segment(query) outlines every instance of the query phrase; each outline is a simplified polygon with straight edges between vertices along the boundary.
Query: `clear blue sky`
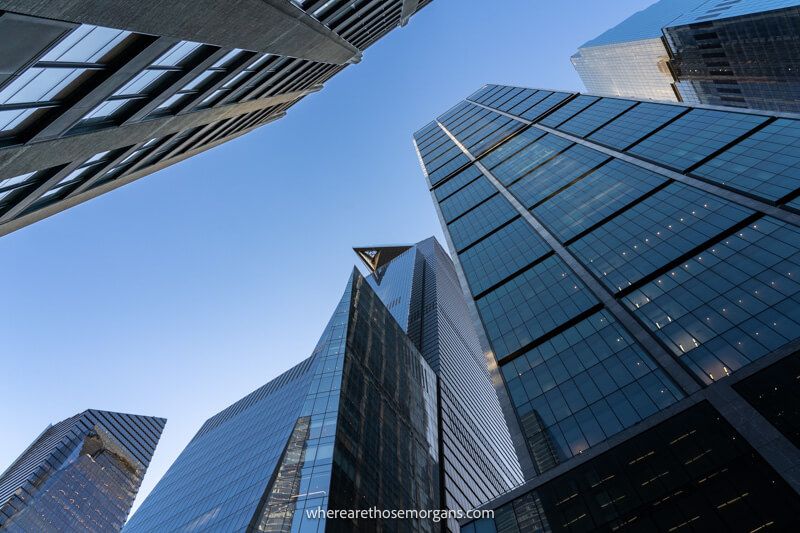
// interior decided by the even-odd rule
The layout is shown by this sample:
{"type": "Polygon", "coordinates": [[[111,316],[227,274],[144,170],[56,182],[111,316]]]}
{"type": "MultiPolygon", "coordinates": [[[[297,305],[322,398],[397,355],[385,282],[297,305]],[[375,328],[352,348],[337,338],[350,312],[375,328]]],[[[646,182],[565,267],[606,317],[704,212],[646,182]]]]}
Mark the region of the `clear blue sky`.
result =
{"type": "Polygon", "coordinates": [[[0,239],[0,271],[4,280],[0,328],[3,355],[0,385],[5,404],[0,452],[0,472],[48,425],[88,408],[164,416],[168,423],[136,503],[148,493],[206,419],[309,355],[338,299],[356,259],[351,246],[390,243],[412,243],[441,232],[411,141],[411,133],[485,83],[579,90],[583,88],[568,59],[578,46],[653,0],[435,0],[408,23],[365,52],[363,61],[334,77],[323,90],[294,106],[285,118],[248,135],[0,239]]]}

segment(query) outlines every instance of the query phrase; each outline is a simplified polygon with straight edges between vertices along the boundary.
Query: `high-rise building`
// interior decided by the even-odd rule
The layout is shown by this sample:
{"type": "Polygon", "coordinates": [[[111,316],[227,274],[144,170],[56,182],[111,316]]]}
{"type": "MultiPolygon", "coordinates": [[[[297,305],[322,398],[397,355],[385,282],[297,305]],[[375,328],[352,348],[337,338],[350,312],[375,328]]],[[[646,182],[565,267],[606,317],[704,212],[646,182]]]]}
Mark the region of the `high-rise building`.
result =
{"type": "Polygon", "coordinates": [[[672,55],[670,66],[675,75],[677,88],[684,102],[783,111],[800,112],[800,0],[745,0],[738,2],[727,0],[708,0],[674,20],[663,30],[672,55]]]}
{"type": "Polygon", "coordinates": [[[443,531],[448,522],[430,516],[400,520],[381,520],[341,517],[325,521],[305,511],[362,509],[405,510],[471,509],[504,493],[522,482],[521,472],[471,323],[449,258],[432,238],[414,246],[380,247],[357,250],[372,272],[367,279],[354,270],[343,296],[311,357],[208,420],[124,527],[126,532],[151,531],[275,531],[298,532],[347,531],[443,531]]]}
{"type": "Polygon", "coordinates": [[[123,526],[166,422],[160,418],[94,410],[87,410],[47,428],[0,477],[0,530],[11,533],[52,533],[70,531],[100,532],[119,531],[123,526]]]}
{"type": "Polygon", "coordinates": [[[800,115],[656,103],[488,84],[417,132],[414,141],[485,353],[507,389],[512,431],[527,483],[489,505],[496,510],[495,518],[466,525],[466,532],[577,531],[631,527],[658,530],[757,530],[768,526],[796,530],[800,487],[800,416],[795,402],[800,393],[800,282],[800,115]]]}
{"type": "Polygon", "coordinates": [[[6,234],[244,134],[285,115],[286,110],[351,63],[359,62],[363,51],[426,5],[431,0],[249,0],[234,3],[209,1],[179,2],[107,0],[103,1],[37,2],[9,0],[0,3],[0,235],[6,234]]]}
{"type": "Polygon", "coordinates": [[[583,45],[571,59],[589,92],[604,95],[793,112],[800,110],[800,0],[661,0],[583,45]]]}
{"type": "MultiPolygon", "coordinates": [[[[451,258],[433,237],[411,246],[399,247],[379,247],[356,249],[372,272],[367,280],[420,352],[438,378],[440,435],[439,446],[442,508],[466,510],[475,508],[503,494],[523,481],[522,474],[498,398],[505,390],[501,385],[495,390],[480,343],[469,315],[465,300],[451,258]]],[[[450,530],[458,531],[458,522],[452,517],[449,523],[450,530]]]]}
{"type": "Polygon", "coordinates": [[[617,25],[582,45],[571,58],[572,63],[588,91],[596,94],[677,102],[681,99],[676,89],[674,77],[669,68],[669,53],[663,38],[662,29],[682,13],[703,4],[706,0],[659,0],[647,8],[632,15],[617,25]]]}

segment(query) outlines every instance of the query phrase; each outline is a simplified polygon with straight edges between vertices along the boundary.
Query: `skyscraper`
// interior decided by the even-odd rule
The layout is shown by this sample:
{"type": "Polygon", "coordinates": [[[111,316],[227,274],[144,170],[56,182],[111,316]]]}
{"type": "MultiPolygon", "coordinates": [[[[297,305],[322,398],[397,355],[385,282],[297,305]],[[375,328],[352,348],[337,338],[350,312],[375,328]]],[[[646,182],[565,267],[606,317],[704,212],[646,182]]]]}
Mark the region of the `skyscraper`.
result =
{"type": "Polygon", "coordinates": [[[675,79],[669,68],[670,55],[661,30],[682,13],[703,4],[706,0],[659,0],[645,9],[634,14],[595,38],[583,44],[571,58],[572,63],[588,91],[597,94],[678,102],[680,97],[675,86],[675,79]]]}
{"type": "Polygon", "coordinates": [[[589,92],[605,95],[792,112],[800,111],[800,4],[796,0],[661,0],[646,9],[633,15],[618,25],[583,45],[571,59],[589,92]]]}
{"type": "Polygon", "coordinates": [[[663,30],[672,55],[670,66],[675,75],[678,90],[685,102],[783,111],[800,112],[800,0],[747,0],[740,2],[725,0],[708,0],[674,20],[663,30]]]}
{"type": "Polygon", "coordinates": [[[465,308],[450,260],[432,238],[413,246],[358,249],[373,273],[366,279],[355,270],[332,317],[311,357],[208,420],[126,525],[125,532],[152,531],[339,531],[372,530],[380,523],[382,531],[442,531],[448,522],[428,516],[401,520],[340,517],[325,521],[305,512],[363,509],[404,510],[470,509],[504,493],[523,480],[474,331],[465,319],[465,308]]]}
{"type": "Polygon", "coordinates": [[[351,63],[359,61],[363,51],[394,28],[403,24],[431,0],[247,0],[235,3],[217,2],[104,1],[38,2],[7,0],[0,4],[0,236],[10,232],[244,134],[285,115],[286,110],[351,63]]]}
{"type": "MultiPolygon", "coordinates": [[[[367,280],[420,352],[437,376],[439,399],[438,405],[441,494],[442,508],[472,510],[523,482],[522,474],[497,395],[506,393],[501,385],[496,392],[487,368],[487,362],[468,312],[452,261],[444,250],[433,237],[411,246],[405,247],[380,247],[357,249],[372,273],[367,280]]],[[[449,523],[451,530],[457,530],[458,522],[452,518],[449,523]]]]}
{"type": "Polygon", "coordinates": [[[47,428],[0,477],[0,530],[11,533],[80,531],[97,532],[120,531],[127,516],[164,427],[165,419],[95,410],[87,410],[47,428]]]}
{"type": "Polygon", "coordinates": [[[796,380],[800,346],[800,286],[795,279],[800,265],[800,117],[718,108],[700,108],[488,84],[417,132],[414,139],[439,215],[485,351],[505,384],[518,431],[513,433],[526,473],[526,484],[492,503],[496,518],[471,524],[464,531],[589,530],[635,526],[668,530],[688,526],[701,530],[777,528],[796,528],[800,470],[796,380]]]}

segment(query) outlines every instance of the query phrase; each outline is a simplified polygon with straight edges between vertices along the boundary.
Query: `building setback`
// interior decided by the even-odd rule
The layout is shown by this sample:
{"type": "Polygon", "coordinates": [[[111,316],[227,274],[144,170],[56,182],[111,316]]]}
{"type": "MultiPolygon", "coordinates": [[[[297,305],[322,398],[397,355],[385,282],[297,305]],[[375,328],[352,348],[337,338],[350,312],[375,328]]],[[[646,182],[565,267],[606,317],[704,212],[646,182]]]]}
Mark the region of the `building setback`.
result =
{"type": "Polygon", "coordinates": [[[0,235],[8,233],[225,142],[285,115],[285,111],[348,65],[359,61],[364,50],[396,27],[400,26],[431,0],[247,0],[235,3],[217,2],[106,1],[36,2],[1,0],[0,5],[0,209],[0,235]]]}
{"type": "Polygon", "coordinates": [[[800,503],[800,417],[796,408],[800,339],[800,173],[800,116],[638,101],[488,84],[417,132],[413,138],[483,347],[508,393],[507,414],[527,483],[489,505],[496,510],[495,518],[466,525],[466,532],[577,531],[636,526],[666,530],[687,526],[706,530],[798,527],[795,509],[800,503]]]}
{"type": "Polygon", "coordinates": [[[88,410],[47,428],[0,477],[0,530],[11,533],[80,531],[95,532],[121,531],[166,422],[160,418],[94,410],[88,410]]]}
{"type": "MultiPolygon", "coordinates": [[[[319,519],[306,513],[318,509],[471,509],[505,493],[522,482],[521,471],[471,323],[448,256],[432,238],[412,246],[362,248],[357,250],[372,272],[367,279],[354,270],[342,298],[311,357],[208,420],[124,527],[126,533],[142,531],[308,532],[369,531],[445,531],[449,521],[424,517],[405,520],[319,519]]],[[[450,521],[451,528],[457,531],[459,523],[450,521]]]]}
{"type": "Polygon", "coordinates": [[[796,0],[660,0],[583,45],[572,57],[572,62],[589,92],[605,95],[790,112],[800,112],[800,3],[796,0]]]}

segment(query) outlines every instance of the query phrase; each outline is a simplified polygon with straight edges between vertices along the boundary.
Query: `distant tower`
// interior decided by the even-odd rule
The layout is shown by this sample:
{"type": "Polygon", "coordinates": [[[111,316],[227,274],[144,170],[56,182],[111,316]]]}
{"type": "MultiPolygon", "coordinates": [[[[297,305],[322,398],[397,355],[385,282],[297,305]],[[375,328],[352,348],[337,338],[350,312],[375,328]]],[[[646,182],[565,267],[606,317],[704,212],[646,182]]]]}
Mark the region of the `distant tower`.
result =
{"type": "Polygon", "coordinates": [[[0,530],[17,533],[81,531],[100,532],[119,531],[123,526],[164,427],[166,419],[94,410],[87,410],[46,429],[0,477],[0,530]]]}

